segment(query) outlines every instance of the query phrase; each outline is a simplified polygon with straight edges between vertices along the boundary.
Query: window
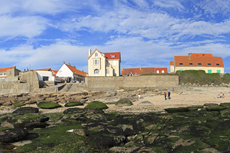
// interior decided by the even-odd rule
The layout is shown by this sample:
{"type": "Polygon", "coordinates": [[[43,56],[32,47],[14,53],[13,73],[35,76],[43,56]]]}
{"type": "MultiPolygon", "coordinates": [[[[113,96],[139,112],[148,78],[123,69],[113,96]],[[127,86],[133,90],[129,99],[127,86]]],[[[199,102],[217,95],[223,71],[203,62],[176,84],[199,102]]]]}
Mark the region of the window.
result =
{"type": "Polygon", "coordinates": [[[97,69],[95,69],[94,72],[94,74],[99,74],[99,70],[97,69]]]}
{"type": "Polygon", "coordinates": [[[183,71],[183,69],[178,70],[181,71],[183,71]]]}
{"type": "Polygon", "coordinates": [[[162,73],[164,73],[164,70],[162,70],[162,73]]]}
{"type": "Polygon", "coordinates": [[[157,73],[159,73],[159,70],[157,70],[157,73]]]}
{"type": "Polygon", "coordinates": [[[212,73],[212,70],[208,70],[208,73],[212,73]]]}
{"type": "Polygon", "coordinates": [[[111,66],[110,65],[109,61],[108,63],[107,61],[107,67],[111,66]]]}
{"type": "Polygon", "coordinates": [[[208,65],[211,65],[211,63],[208,63],[208,65]]]}
{"type": "Polygon", "coordinates": [[[221,64],[217,63],[216,62],[216,66],[219,66],[221,64]]]}
{"type": "Polygon", "coordinates": [[[183,65],[183,63],[179,63],[179,65],[183,65]]]}
{"type": "Polygon", "coordinates": [[[93,64],[96,65],[100,64],[99,63],[99,60],[93,60],[93,64]]]}
{"type": "Polygon", "coordinates": [[[98,53],[95,53],[95,58],[99,57],[98,56],[98,53]]]}
{"type": "Polygon", "coordinates": [[[200,63],[198,63],[198,65],[203,65],[200,63]]]}
{"type": "Polygon", "coordinates": [[[47,76],[43,76],[43,81],[48,81],[49,79],[49,77],[47,76]]]}
{"type": "Polygon", "coordinates": [[[2,74],[6,76],[6,73],[2,74]]]}
{"type": "Polygon", "coordinates": [[[116,57],[116,55],[111,55],[112,58],[116,57]]]}
{"type": "Polygon", "coordinates": [[[189,63],[189,65],[193,65],[193,63],[189,63]]]}
{"type": "Polygon", "coordinates": [[[217,70],[217,73],[221,73],[221,70],[217,70]]]}

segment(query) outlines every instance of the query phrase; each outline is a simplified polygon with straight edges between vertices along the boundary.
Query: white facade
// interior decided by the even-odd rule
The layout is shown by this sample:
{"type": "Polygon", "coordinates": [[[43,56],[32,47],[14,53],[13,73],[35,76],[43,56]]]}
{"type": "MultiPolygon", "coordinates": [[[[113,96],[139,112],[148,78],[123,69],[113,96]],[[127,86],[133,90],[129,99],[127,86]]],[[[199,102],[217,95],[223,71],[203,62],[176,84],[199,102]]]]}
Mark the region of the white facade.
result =
{"type": "Polygon", "coordinates": [[[52,72],[50,71],[37,71],[38,77],[39,80],[42,81],[55,81],[55,77],[54,77],[52,72]]]}

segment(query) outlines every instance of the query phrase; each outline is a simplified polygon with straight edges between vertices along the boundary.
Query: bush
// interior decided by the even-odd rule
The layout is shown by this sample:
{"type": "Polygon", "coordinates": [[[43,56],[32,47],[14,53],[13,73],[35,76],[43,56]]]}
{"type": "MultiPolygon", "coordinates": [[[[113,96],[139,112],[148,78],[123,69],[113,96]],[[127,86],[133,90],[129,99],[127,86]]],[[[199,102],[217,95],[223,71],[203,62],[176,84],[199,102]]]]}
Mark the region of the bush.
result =
{"type": "Polygon", "coordinates": [[[90,103],[84,108],[87,109],[107,109],[108,108],[106,104],[103,103],[98,101],[95,101],[90,103]]]}
{"type": "Polygon", "coordinates": [[[62,106],[56,103],[50,102],[39,102],[41,103],[37,104],[38,107],[44,109],[52,109],[60,107],[62,107],[62,106]]]}
{"type": "Polygon", "coordinates": [[[83,103],[77,102],[72,102],[65,104],[65,107],[69,107],[76,106],[83,105],[83,103]]]}

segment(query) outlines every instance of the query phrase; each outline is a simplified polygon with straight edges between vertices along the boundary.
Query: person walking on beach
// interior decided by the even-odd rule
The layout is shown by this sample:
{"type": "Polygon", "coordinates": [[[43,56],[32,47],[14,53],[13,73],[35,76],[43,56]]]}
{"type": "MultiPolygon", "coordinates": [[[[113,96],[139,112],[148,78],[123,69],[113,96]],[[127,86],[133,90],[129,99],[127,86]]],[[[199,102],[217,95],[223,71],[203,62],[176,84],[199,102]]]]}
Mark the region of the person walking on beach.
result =
{"type": "Polygon", "coordinates": [[[166,92],[164,92],[165,100],[167,100],[167,97],[166,99],[167,95],[166,92]]]}
{"type": "Polygon", "coordinates": [[[168,99],[171,99],[170,94],[172,93],[168,92],[168,99]]]}

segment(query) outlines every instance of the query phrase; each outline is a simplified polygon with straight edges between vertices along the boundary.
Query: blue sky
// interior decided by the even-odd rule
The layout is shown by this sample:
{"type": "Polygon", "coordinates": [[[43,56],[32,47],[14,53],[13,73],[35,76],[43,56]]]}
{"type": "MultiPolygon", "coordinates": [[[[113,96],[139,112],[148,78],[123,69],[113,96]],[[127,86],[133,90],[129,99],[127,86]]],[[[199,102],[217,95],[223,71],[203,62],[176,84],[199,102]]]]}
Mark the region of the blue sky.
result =
{"type": "Polygon", "coordinates": [[[81,70],[87,71],[87,65],[88,49],[96,50],[96,48],[102,52],[121,52],[121,68],[142,67],[169,67],[169,62],[176,55],[186,56],[189,52],[198,53],[211,53],[215,56],[219,56],[223,57],[225,66],[225,71],[230,72],[230,0],[194,0],[190,1],[186,0],[9,0],[0,0],[0,67],[16,66],[22,70],[31,65],[31,69],[46,68],[58,69],[62,66],[62,62],[71,63],[81,70]]]}

